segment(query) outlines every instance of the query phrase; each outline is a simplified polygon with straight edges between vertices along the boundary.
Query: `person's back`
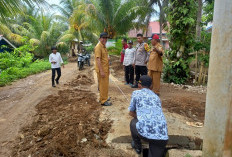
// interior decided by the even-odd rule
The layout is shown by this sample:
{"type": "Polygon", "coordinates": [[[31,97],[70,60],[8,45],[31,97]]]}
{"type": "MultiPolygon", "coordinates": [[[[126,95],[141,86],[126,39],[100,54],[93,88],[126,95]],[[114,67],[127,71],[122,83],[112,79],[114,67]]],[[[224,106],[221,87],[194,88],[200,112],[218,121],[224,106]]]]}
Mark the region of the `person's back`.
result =
{"type": "Polygon", "coordinates": [[[132,142],[131,144],[132,146],[138,154],[140,154],[142,149],[141,139],[145,140],[145,141],[149,142],[149,157],[162,157],[167,143],[168,141],[168,137],[167,124],[163,113],[160,99],[154,92],[150,90],[151,88],[152,80],[149,76],[145,75],[142,75],[138,83],[138,88],[139,86],[140,90],[137,90],[132,93],[131,102],[129,108],[129,115],[130,115],[135,118],[131,119],[130,127],[132,138],[132,142]]]}
{"type": "Polygon", "coordinates": [[[166,120],[162,111],[161,103],[160,99],[154,92],[147,88],[142,88],[144,89],[134,91],[132,95],[134,99],[135,103],[138,122],[136,125],[136,129],[137,128],[140,135],[149,139],[163,140],[167,140],[168,139],[167,128],[166,120]]]}

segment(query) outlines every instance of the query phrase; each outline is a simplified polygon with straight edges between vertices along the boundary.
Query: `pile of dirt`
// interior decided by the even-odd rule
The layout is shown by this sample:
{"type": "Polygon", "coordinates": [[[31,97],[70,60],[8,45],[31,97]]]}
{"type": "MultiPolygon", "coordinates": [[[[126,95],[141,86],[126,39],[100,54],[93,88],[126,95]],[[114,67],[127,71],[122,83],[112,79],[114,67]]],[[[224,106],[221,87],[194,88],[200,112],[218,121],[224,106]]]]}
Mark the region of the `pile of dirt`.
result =
{"type": "MultiPolygon", "coordinates": [[[[120,57],[119,56],[111,55],[110,58],[110,65],[111,71],[114,76],[124,76],[124,74],[123,66],[120,61],[120,57]]],[[[124,81],[124,77],[123,78],[119,77],[116,78],[120,80],[120,81],[124,81]]]]}
{"type": "Polygon", "coordinates": [[[36,106],[37,112],[31,125],[24,127],[21,131],[18,138],[15,140],[13,150],[11,155],[15,157],[28,156],[44,156],[42,157],[51,156],[73,157],[82,156],[110,156],[114,157],[119,156],[125,156],[126,153],[120,150],[115,150],[109,147],[105,141],[107,134],[111,127],[111,121],[107,119],[99,122],[99,116],[102,109],[96,101],[96,95],[87,90],[89,89],[82,90],[72,87],[77,85],[86,84],[90,85],[93,81],[85,75],[79,75],[76,79],[69,84],[69,88],[58,92],[58,95],[50,95],[36,106]]]}
{"type": "Polygon", "coordinates": [[[88,76],[85,74],[81,74],[77,76],[76,79],[71,82],[65,85],[68,85],[72,87],[81,86],[88,86],[92,84],[93,84],[93,79],[90,77],[92,75],[88,74],[89,76],[88,76]]]}

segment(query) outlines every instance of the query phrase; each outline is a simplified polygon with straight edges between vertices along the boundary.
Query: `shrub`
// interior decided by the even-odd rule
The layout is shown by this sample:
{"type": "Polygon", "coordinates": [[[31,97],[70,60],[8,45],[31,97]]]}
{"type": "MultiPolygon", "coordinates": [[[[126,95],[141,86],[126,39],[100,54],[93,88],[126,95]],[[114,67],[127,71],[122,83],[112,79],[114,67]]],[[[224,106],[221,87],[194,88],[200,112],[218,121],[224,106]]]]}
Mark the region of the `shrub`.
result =
{"type": "Polygon", "coordinates": [[[189,63],[189,61],[183,60],[181,57],[180,59],[176,61],[172,60],[165,59],[164,61],[163,80],[166,82],[170,83],[172,82],[178,84],[182,84],[187,81],[187,80],[189,77],[189,73],[190,71],[188,67],[189,63]]]}
{"type": "Polygon", "coordinates": [[[112,55],[121,55],[122,47],[121,39],[117,39],[115,45],[116,46],[108,47],[107,49],[109,54],[112,55]]]}

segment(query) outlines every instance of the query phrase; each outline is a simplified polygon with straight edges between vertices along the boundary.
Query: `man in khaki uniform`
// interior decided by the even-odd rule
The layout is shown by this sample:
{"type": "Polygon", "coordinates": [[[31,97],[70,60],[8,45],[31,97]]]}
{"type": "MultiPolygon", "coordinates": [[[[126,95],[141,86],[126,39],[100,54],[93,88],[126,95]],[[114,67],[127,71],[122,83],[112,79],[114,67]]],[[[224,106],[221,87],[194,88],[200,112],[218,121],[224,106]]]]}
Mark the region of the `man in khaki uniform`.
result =
{"type": "Polygon", "coordinates": [[[162,45],[158,42],[160,42],[159,37],[157,34],[153,34],[151,38],[151,43],[153,47],[150,53],[150,55],[148,63],[148,74],[152,79],[152,89],[158,96],[160,93],[160,82],[161,74],[163,66],[163,62],[162,58],[164,51],[162,45]]]}
{"type": "Polygon", "coordinates": [[[100,91],[100,101],[101,105],[105,106],[109,106],[113,105],[109,102],[108,94],[109,80],[109,60],[108,53],[106,48],[106,44],[108,36],[108,34],[104,32],[100,34],[99,42],[96,46],[94,50],[95,56],[95,69],[97,74],[99,91],[100,91]]]}

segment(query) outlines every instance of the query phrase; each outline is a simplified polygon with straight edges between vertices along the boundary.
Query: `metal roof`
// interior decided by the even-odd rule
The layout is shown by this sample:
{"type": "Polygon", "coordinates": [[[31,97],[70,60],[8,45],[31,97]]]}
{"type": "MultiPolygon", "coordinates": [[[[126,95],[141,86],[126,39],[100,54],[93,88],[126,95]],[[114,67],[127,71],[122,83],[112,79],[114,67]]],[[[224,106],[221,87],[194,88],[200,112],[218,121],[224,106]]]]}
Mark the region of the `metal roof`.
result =
{"type": "Polygon", "coordinates": [[[0,35],[0,41],[3,40],[5,40],[8,44],[14,48],[16,48],[16,46],[15,46],[9,41],[4,37],[2,36],[4,35],[0,35]]]}

